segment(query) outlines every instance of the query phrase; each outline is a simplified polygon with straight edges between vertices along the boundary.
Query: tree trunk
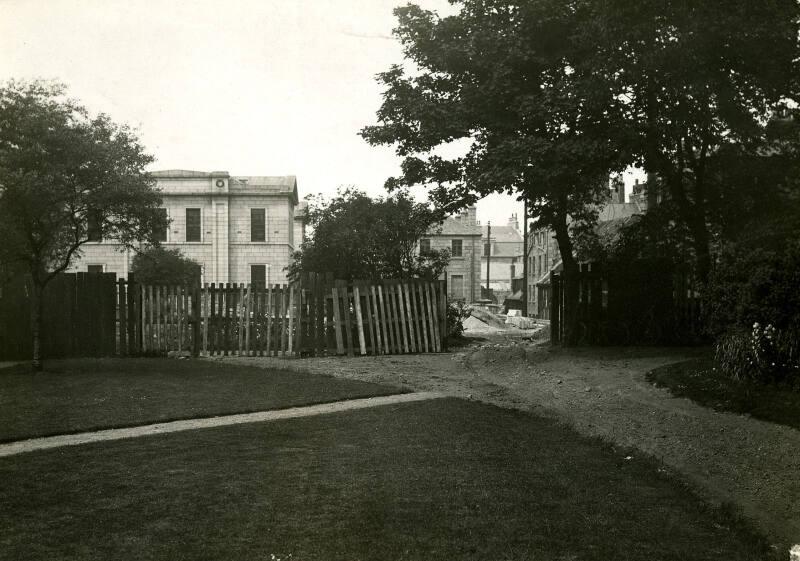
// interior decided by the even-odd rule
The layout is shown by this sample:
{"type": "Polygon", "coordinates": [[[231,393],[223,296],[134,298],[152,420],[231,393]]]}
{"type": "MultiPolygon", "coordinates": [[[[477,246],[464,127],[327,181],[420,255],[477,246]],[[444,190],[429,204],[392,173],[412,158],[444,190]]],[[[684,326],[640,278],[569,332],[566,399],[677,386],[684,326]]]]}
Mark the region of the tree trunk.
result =
{"type": "Polygon", "coordinates": [[[31,294],[31,302],[30,323],[31,327],[33,351],[32,355],[32,370],[35,372],[41,372],[43,368],[41,353],[42,310],[42,301],[43,287],[34,281],[31,294]]]}
{"type": "Polygon", "coordinates": [[[553,226],[562,261],[564,285],[564,318],[563,323],[564,329],[563,346],[575,346],[578,341],[578,317],[577,313],[578,295],[578,289],[577,278],[579,270],[578,263],[574,256],[572,240],[569,235],[569,228],[567,224],[566,215],[561,215],[553,226]]]}
{"type": "Polygon", "coordinates": [[[697,262],[697,270],[698,278],[702,286],[706,285],[709,278],[711,266],[711,260],[710,239],[707,224],[704,217],[696,217],[689,226],[692,233],[693,245],[696,254],[697,262]]]}
{"type": "Polygon", "coordinates": [[[706,218],[706,204],[703,184],[694,186],[694,200],[690,200],[686,193],[683,176],[678,171],[673,171],[667,179],[671,197],[677,205],[680,219],[688,228],[696,258],[696,269],[697,275],[702,285],[706,284],[710,275],[711,261],[710,235],[706,218]]]}

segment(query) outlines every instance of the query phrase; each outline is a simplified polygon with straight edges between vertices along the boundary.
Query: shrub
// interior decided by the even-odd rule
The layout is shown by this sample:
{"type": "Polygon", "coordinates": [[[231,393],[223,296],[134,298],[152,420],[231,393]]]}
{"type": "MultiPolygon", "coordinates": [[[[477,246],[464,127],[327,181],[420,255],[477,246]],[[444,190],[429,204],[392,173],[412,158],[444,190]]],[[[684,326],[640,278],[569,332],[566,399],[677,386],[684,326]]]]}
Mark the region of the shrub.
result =
{"type": "Polygon", "coordinates": [[[460,301],[457,301],[448,303],[447,314],[447,319],[448,337],[462,337],[464,330],[463,321],[470,316],[471,308],[460,301]]]}
{"type": "Polygon", "coordinates": [[[800,243],[786,239],[780,248],[750,247],[731,244],[722,250],[709,282],[706,315],[710,331],[717,335],[735,329],[742,331],[748,330],[753,324],[767,318],[778,330],[800,328],[800,243]]]}
{"type": "Polygon", "coordinates": [[[738,380],[772,383],[788,383],[796,387],[800,381],[800,332],[794,329],[777,329],[771,324],[764,326],[756,322],[749,333],[740,331],[729,333],[720,337],[715,348],[715,360],[724,373],[738,380]]]}

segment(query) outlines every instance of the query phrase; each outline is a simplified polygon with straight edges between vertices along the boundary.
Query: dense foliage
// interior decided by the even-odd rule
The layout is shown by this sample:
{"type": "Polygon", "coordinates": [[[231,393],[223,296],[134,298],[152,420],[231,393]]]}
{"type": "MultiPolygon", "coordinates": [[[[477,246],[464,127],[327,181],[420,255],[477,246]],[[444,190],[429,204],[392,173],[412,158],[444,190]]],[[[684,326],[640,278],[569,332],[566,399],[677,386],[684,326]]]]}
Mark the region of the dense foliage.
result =
{"type": "Polygon", "coordinates": [[[41,369],[39,333],[41,326],[41,293],[55,275],[67,269],[80,254],[82,246],[91,239],[112,238],[124,245],[132,246],[140,240],[147,241],[167,226],[163,213],[158,210],[162,200],[144,169],[152,160],[129,127],[114,124],[106,115],[90,116],[87,110],[77,102],[66,97],[64,86],[42,82],[22,83],[13,81],[0,86],[0,240],[0,264],[31,275],[33,285],[31,315],[34,369],[41,369]]]}
{"type": "Polygon", "coordinates": [[[737,185],[719,181],[727,155],[757,157],[764,146],[773,109],[785,98],[798,98],[798,4],[793,0],[730,3],[721,1],[664,3],[658,0],[582,0],[566,3],[556,0],[456,0],[457,13],[446,18],[412,5],[395,10],[400,23],[394,33],[403,44],[406,66],[394,66],[378,77],[386,89],[377,124],[361,131],[370,143],[393,145],[404,159],[401,176],[387,180],[387,188],[426,183],[436,202],[470,202],[493,191],[525,196],[540,224],[553,228],[562,258],[566,283],[567,339],[574,321],[570,309],[578,294],[569,280],[578,270],[573,255],[575,232],[591,230],[608,173],[636,164],[653,173],[670,202],[671,221],[682,231],[697,277],[705,284],[710,274],[720,209],[730,206],[737,185]],[[465,146],[463,154],[446,159],[437,147],[465,146]]]}
{"type": "MultiPolygon", "coordinates": [[[[495,191],[524,198],[541,225],[551,227],[558,242],[566,275],[571,278],[577,271],[568,221],[593,223],[596,219],[596,205],[602,198],[608,173],[627,166],[627,153],[608,142],[609,137],[624,138],[624,100],[618,98],[610,87],[601,87],[599,76],[575,71],[585,66],[592,53],[578,34],[576,24],[586,9],[573,8],[555,0],[523,2],[465,0],[456,3],[461,11],[447,18],[411,5],[394,10],[400,22],[394,34],[401,41],[408,65],[392,67],[378,77],[385,89],[383,104],[377,114],[378,124],[364,128],[361,135],[372,144],[394,145],[403,159],[401,176],[387,180],[388,189],[425,183],[431,190],[431,198],[440,205],[467,204],[495,191]],[[465,147],[465,153],[446,159],[436,148],[454,145],[465,147]]],[[[577,299],[574,283],[567,283],[571,301],[577,299]]],[[[568,321],[568,340],[574,331],[568,321]]]]}
{"type": "Polygon", "coordinates": [[[401,191],[387,197],[371,198],[359,190],[346,189],[339,191],[336,197],[330,200],[320,197],[311,200],[308,215],[311,234],[295,254],[289,268],[289,277],[296,278],[304,272],[332,273],[336,279],[357,280],[414,278],[437,279],[449,261],[449,252],[445,249],[420,252],[418,248],[419,239],[437,228],[443,217],[441,213],[433,210],[426,204],[415,202],[408,193],[401,191]]]}
{"type": "Polygon", "coordinates": [[[177,249],[166,249],[160,246],[155,246],[139,252],[135,255],[131,265],[131,270],[136,276],[137,282],[145,284],[179,285],[192,286],[200,282],[200,264],[193,260],[186,257],[177,249]]]}
{"type": "Polygon", "coordinates": [[[586,0],[590,17],[583,22],[581,31],[594,47],[595,56],[590,67],[626,101],[624,117],[636,141],[629,146],[636,163],[659,176],[664,189],[674,204],[675,218],[687,228],[699,278],[705,283],[711,270],[714,232],[708,223],[733,186],[714,176],[714,161],[727,152],[754,155],[757,147],[763,146],[773,110],[784,98],[798,99],[800,51],[798,28],[800,5],[794,0],[731,3],[721,0],[682,2],[611,0],[601,2],[586,0]]]}

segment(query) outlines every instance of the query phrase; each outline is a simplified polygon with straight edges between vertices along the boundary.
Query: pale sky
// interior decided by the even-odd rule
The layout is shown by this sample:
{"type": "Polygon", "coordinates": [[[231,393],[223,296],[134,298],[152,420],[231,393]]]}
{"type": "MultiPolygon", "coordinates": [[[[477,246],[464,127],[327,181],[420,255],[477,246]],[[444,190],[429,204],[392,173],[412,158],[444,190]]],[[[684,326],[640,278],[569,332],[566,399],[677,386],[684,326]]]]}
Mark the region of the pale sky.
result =
{"type": "MultiPolygon", "coordinates": [[[[406,0],[171,0],[0,0],[0,80],[42,78],[59,80],[93,112],[103,112],[138,129],[143,145],[158,159],[151,169],[227,170],[233,175],[296,175],[301,196],[312,193],[333,194],[338,186],[354,185],[374,195],[384,194],[383,181],[399,171],[399,160],[390,147],[371,147],[356,134],[365,125],[374,124],[381,97],[374,75],[403,60],[400,47],[390,34],[396,22],[391,10],[406,0]]],[[[522,205],[509,197],[493,196],[478,203],[478,220],[504,225],[513,211],[522,215],[522,205]]],[[[424,8],[451,10],[446,0],[417,0],[424,8]]]]}

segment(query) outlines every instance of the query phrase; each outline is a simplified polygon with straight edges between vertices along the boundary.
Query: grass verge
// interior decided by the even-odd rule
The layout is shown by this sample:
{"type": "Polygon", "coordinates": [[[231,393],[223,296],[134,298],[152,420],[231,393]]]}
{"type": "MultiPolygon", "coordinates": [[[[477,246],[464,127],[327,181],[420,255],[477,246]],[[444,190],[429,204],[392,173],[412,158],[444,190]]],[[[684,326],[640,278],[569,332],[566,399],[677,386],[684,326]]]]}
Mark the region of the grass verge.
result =
{"type": "Polygon", "coordinates": [[[225,427],[34,453],[0,459],[0,540],[0,559],[61,560],[73,559],[270,560],[272,555],[294,561],[333,560],[594,560],[623,559],[634,561],[756,560],[770,558],[765,542],[746,524],[724,510],[711,508],[649,458],[626,459],[627,453],[582,437],[556,423],[514,411],[452,399],[446,399],[269,423],[225,427]]]}
{"type": "Polygon", "coordinates": [[[715,369],[711,359],[694,359],[655,369],[647,375],[647,379],[658,386],[668,388],[675,397],[686,397],[701,405],[718,410],[750,415],[755,418],[800,429],[800,393],[785,387],[736,381],[715,369]]]}
{"type": "Polygon", "coordinates": [[[376,384],[292,371],[272,370],[204,360],[151,359],[82,359],[46,362],[47,372],[33,375],[26,364],[0,370],[0,443],[27,438],[139,425],[149,423],[274,409],[397,393],[404,390],[376,384]]]}

